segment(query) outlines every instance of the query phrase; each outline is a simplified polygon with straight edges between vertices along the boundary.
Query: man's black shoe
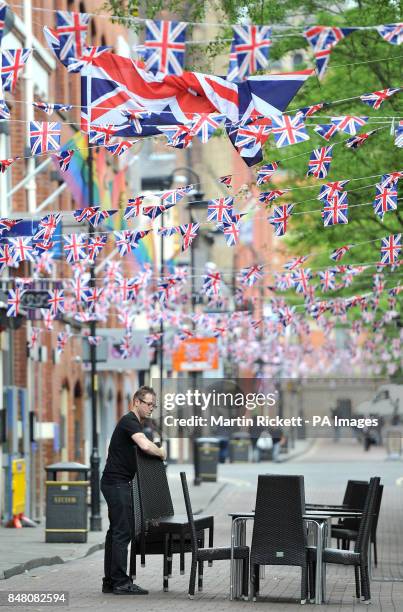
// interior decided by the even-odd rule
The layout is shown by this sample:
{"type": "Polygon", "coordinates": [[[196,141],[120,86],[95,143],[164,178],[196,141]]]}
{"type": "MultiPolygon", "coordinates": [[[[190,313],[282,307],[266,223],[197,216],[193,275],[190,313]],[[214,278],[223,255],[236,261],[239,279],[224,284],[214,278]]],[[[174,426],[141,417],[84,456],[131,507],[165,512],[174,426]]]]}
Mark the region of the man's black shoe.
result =
{"type": "Polygon", "coordinates": [[[133,583],[134,584],[130,584],[114,587],[112,592],[116,595],[147,595],[148,591],[144,589],[133,583]]]}
{"type": "Polygon", "coordinates": [[[109,594],[113,593],[113,587],[112,583],[104,580],[102,586],[102,593],[109,594]]]}

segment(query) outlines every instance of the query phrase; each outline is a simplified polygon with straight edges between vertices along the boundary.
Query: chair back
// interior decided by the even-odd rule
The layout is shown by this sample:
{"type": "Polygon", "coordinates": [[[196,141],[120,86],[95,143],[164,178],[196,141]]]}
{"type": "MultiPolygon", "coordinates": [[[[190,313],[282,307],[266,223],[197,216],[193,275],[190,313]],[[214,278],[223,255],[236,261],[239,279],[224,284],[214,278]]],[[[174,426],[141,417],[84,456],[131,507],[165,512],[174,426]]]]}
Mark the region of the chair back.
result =
{"type": "Polygon", "coordinates": [[[259,475],[255,508],[255,516],[251,548],[251,564],[266,565],[289,565],[304,566],[306,562],[306,530],[303,518],[305,507],[304,480],[303,476],[268,475],[259,475]]]}
{"type": "Polygon", "coordinates": [[[186,474],[185,472],[180,472],[180,476],[186,509],[190,530],[192,551],[194,555],[197,553],[198,547],[197,534],[193,514],[190,498],[187,481],[186,474]]]}
{"type": "Polygon", "coordinates": [[[371,532],[371,540],[373,541],[375,540],[377,528],[379,517],[381,505],[383,493],[383,485],[380,484],[378,488],[378,492],[375,504],[374,515],[371,532]]]}
{"type": "MultiPolygon", "coordinates": [[[[343,503],[349,508],[359,510],[363,510],[364,508],[366,498],[368,493],[369,485],[368,481],[349,480],[347,484],[343,503]]],[[[338,522],[344,528],[358,531],[360,524],[360,519],[349,518],[347,519],[342,519],[338,522]]]]}
{"type": "Polygon", "coordinates": [[[374,477],[370,479],[368,491],[364,505],[363,514],[361,519],[356,541],[354,551],[366,556],[368,553],[369,540],[372,532],[372,527],[374,519],[375,510],[379,496],[380,477],[374,477]]]}

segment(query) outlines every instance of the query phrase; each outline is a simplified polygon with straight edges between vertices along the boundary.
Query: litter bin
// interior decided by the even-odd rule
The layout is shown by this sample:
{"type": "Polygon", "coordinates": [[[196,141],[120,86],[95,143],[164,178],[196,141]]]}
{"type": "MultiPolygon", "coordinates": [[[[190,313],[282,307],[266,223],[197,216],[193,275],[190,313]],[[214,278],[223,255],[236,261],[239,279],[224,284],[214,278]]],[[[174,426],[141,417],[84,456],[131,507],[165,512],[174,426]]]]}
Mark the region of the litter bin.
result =
{"type": "Polygon", "coordinates": [[[194,464],[195,474],[194,483],[199,485],[202,481],[217,482],[217,468],[219,453],[219,438],[205,438],[196,438],[194,444],[194,464]]]}
{"type": "Polygon", "coordinates": [[[88,529],[87,506],[88,475],[89,466],[74,462],[54,463],[46,467],[46,516],[45,543],[87,543],[88,529]],[[66,472],[70,474],[76,473],[77,480],[57,480],[58,474],[66,472]]]}
{"type": "Polygon", "coordinates": [[[245,462],[249,461],[251,441],[250,436],[247,432],[239,432],[233,434],[229,443],[229,448],[230,452],[229,454],[231,463],[238,462],[245,462]]]}

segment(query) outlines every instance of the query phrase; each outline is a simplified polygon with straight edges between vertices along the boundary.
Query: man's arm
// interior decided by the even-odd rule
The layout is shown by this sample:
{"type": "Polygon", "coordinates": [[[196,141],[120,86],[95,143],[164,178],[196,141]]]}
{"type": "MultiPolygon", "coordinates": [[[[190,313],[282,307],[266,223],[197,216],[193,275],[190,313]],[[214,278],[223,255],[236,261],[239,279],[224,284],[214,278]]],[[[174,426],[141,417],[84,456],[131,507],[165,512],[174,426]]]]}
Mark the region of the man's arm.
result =
{"type": "Polygon", "coordinates": [[[141,432],[134,434],[131,436],[133,440],[139,447],[142,451],[153,456],[157,456],[162,460],[166,460],[166,453],[165,449],[159,447],[151,441],[141,432]]]}

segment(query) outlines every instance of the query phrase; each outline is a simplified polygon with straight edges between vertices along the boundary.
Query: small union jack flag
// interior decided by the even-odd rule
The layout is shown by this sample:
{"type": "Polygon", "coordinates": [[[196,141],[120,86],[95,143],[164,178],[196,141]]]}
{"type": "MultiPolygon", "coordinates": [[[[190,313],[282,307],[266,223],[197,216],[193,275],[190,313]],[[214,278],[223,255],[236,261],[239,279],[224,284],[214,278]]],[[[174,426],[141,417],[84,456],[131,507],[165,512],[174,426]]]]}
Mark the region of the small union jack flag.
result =
{"type": "Polygon", "coordinates": [[[161,196],[161,200],[166,204],[176,204],[187,195],[194,189],[194,185],[187,185],[187,186],[176,189],[163,192],[161,196]]]}
{"type": "Polygon", "coordinates": [[[288,223],[288,219],[290,218],[294,205],[292,204],[286,204],[274,208],[272,216],[268,218],[269,223],[272,224],[275,229],[275,236],[283,236],[286,232],[288,223]]]}
{"type": "Polygon", "coordinates": [[[203,282],[203,289],[206,295],[212,295],[217,296],[220,291],[221,280],[222,281],[220,272],[208,272],[204,275],[203,282]]]}
{"type": "Polygon", "coordinates": [[[124,215],[124,219],[127,220],[133,217],[141,216],[140,215],[142,211],[144,196],[139,196],[135,198],[128,200],[129,205],[125,209],[124,215]]]}
{"type": "Polygon", "coordinates": [[[6,244],[0,244],[0,272],[2,272],[6,267],[11,266],[12,266],[14,262],[13,259],[12,255],[12,251],[9,244],[5,243],[6,244]]]}
{"type": "Polygon", "coordinates": [[[60,154],[56,154],[54,157],[58,163],[60,168],[61,172],[66,172],[68,169],[73,156],[75,152],[75,150],[71,149],[66,149],[68,150],[61,151],[60,154]]]}
{"type": "Polygon", "coordinates": [[[31,54],[32,50],[30,49],[2,49],[1,56],[1,79],[3,87],[3,91],[9,91],[13,93],[15,91],[18,79],[24,68],[27,61],[31,54]]]}
{"type": "Polygon", "coordinates": [[[114,156],[121,156],[135,144],[135,142],[132,142],[125,140],[118,143],[106,146],[106,150],[114,156]]]}
{"type": "Polygon", "coordinates": [[[243,268],[240,271],[240,282],[245,285],[250,287],[254,285],[258,280],[262,279],[263,265],[257,265],[253,265],[249,267],[243,268]]]}
{"type": "Polygon", "coordinates": [[[344,256],[353,246],[353,245],[349,244],[351,245],[344,245],[338,248],[330,254],[330,258],[333,260],[337,262],[341,260],[344,256]]]}
{"type": "Polygon", "coordinates": [[[193,117],[191,129],[191,134],[198,137],[201,142],[205,144],[217,130],[222,127],[222,123],[223,123],[225,119],[225,115],[215,114],[211,113],[207,113],[199,114],[195,113],[193,117]]]}
{"type": "Polygon", "coordinates": [[[62,11],[58,10],[56,14],[56,27],[55,32],[59,40],[60,49],[58,55],[63,64],[69,58],[75,58],[80,59],[84,53],[89,19],[89,15],[85,13],[62,11]]]}
{"type": "Polygon", "coordinates": [[[24,219],[16,219],[0,218],[0,235],[1,235],[6,231],[10,231],[15,225],[23,220],[24,219]]]}
{"type": "Polygon", "coordinates": [[[60,123],[56,122],[30,122],[30,141],[31,151],[33,155],[38,155],[50,151],[54,151],[60,149],[60,142],[61,130],[60,123]]]}
{"type": "Polygon", "coordinates": [[[284,114],[279,116],[275,115],[272,118],[273,127],[272,130],[275,140],[277,148],[291,145],[306,141],[310,138],[306,130],[302,115],[298,113],[295,116],[285,115],[284,114]]]}
{"type": "Polygon", "coordinates": [[[143,209],[142,214],[148,217],[152,220],[154,220],[155,219],[166,211],[173,207],[176,204],[170,203],[172,204],[161,204],[157,206],[153,206],[143,207],[143,209]]]}
{"type": "Polygon", "coordinates": [[[8,120],[11,117],[10,112],[5,101],[6,100],[0,99],[0,118],[8,120]]]}
{"type": "Polygon", "coordinates": [[[381,264],[395,264],[398,262],[399,256],[401,252],[401,233],[392,235],[381,239],[381,264]]]}
{"type": "Polygon", "coordinates": [[[33,102],[33,106],[41,110],[47,114],[52,115],[56,111],[64,112],[70,110],[74,107],[69,104],[48,103],[41,101],[37,102],[33,102]]]}
{"type": "Polygon", "coordinates": [[[64,314],[64,290],[56,288],[48,291],[49,296],[48,303],[51,313],[54,318],[59,312],[64,314]]]}
{"type": "Polygon", "coordinates": [[[56,351],[59,355],[63,352],[68,341],[71,336],[71,334],[67,331],[62,331],[57,334],[57,344],[56,351]]]}
{"type": "Polygon", "coordinates": [[[33,237],[34,241],[42,239],[44,242],[48,242],[52,237],[57,228],[58,224],[60,223],[61,217],[61,213],[50,213],[40,219],[38,226],[38,229],[36,233],[33,237]]]}
{"type": "Polygon", "coordinates": [[[383,39],[391,44],[398,45],[403,44],[403,23],[397,23],[393,24],[381,25],[376,28],[378,32],[383,39]]]}
{"type": "Polygon", "coordinates": [[[181,125],[174,126],[172,125],[165,126],[161,125],[156,126],[160,132],[164,134],[167,138],[167,145],[177,148],[187,148],[191,144],[193,137],[191,126],[181,125]]]}
{"type": "Polygon", "coordinates": [[[257,145],[262,146],[267,140],[271,132],[272,126],[272,120],[268,118],[260,119],[252,122],[248,121],[244,123],[241,123],[236,132],[235,147],[242,148],[254,149],[257,145]]]}
{"type": "Polygon", "coordinates": [[[342,28],[323,26],[313,26],[304,30],[304,36],[307,40],[313,50],[316,62],[318,78],[322,78],[324,76],[330,57],[331,51],[338,42],[356,30],[356,28],[342,28]]]}
{"type": "Polygon", "coordinates": [[[5,159],[0,160],[0,171],[1,173],[5,173],[8,168],[16,161],[22,158],[18,157],[17,155],[16,157],[5,159]]]}
{"type": "Polygon", "coordinates": [[[335,125],[331,124],[327,124],[325,125],[319,125],[315,126],[314,131],[328,142],[329,142],[332,137],[337,133],[337,128],[335,125]]]}
{"type": "Polygon", "coordinates": [[[396,186],[393,185],[389,187],[383,187],[378,184],[376,186],[376,194],[374,202],[374,211],[382,220],[385,213],[389,211],[397,210],[397,191],[396,186]]]}
{"type": "Polygon", "coordinates": [[[334,270],[330,269],[326,269],[328,270],[318,272],[318,275],[320,279],[321,290],[324,292],[335,289],[335,274],[334,270]]]}
{"type": "Polygon", "coordinates": [[[279,197],[280,197],[289,191],[289,189],[285,189],[287,190],[273,190],[269,192],[264,192],[260,193],[258,198],[259,202],[266,205],[273,201],[279,197]]]}
{"type": "Polygon", "coordinates": [[[15,317],[19,315],[21,310],[21,299],[25,291],[20,289],[18,286],[14,289],[10,289],[8,292],[8,298],[7,302],[8,306],[7,313],[6,313],[8,317],[15,317]]]}
{"type": "MultiPolygon", "coordinates": [[[[114,215],[119,211],[115,210],[101,210],[100,207],[89,207],[87,210],[86,220],[94,227],[100,226],[100,224],[114,215]]],[[[75,212],[80,212],[79,210],[75,212]]],[[[82,209],[85,210],[87,209],[82,209]]]]}
{"type": "Polygon", "coordinates": [[[291,276],[292,281],[294,286],[297,293],[301,293],[306,294],[308,289],[309,283],[310,278],[311,279],[312,275],[309,268],[306,269],[302,268],[293,272],[291,276]]]}
{"type": "Polygon", "coordinates": [[[226,222],[227,223],[232,223],[233,208],[233,204],[234,198],[229,196],[230,197],[225,197],[209,200],[208,204],[207,215],[207,221],[214,221],[220,223],[226,222]]]}
{"type": "Polygon", "coordinates": [[[173,227],[162,227],[158,228],[157,232],[159,236],[168,237],[170,237],[180,232],[179,226],[175,226],[173,227]]]}
{"type": "Polygon", "coordinates": [[[146,343],[151,347],[155,347],[159,342],[163,335],[163,333],[159,332],[155,332],[145,336],[146,343]]]}
{"type": "Polygon", "coordinates": [[[15,263],[23,261],[35,262],[34,249],[32,245],[32,237],[17,237],[15,238],[8,238],[8,242],[11,248],[12,248],[13,260],[15,263]]]}
{"type": "Polygon", "coordinates": [[[87,247],[88,261],[93,264],[96,258],[100,254],[104,247],[107,241],[107,235],[97,235],[95,236],[90,236],[87,247]]]}
{"type": "Polygon", "coordinates": [[[392,96],[401,90],[401,88],[389,88],[385,89],[366,94],[360,95],[360,100],[375,109],[379,109],[384,101],[392,96]]]}
{"type": "Polygon", "coordinates": [[[79,234],[71,234],[67,235],[64,235],[64,243],[63,250],[64,248],[67,263],[71,264],[77,262],[81,260],[86,259],[87,255],[87,241],[85,235],[79,234]]]}
{"type": "Polygon", "coordinates": [[[292,324],[295,314],[295,307],[284,306],[283,308],[279,308],[277,313],[279,317],[279,319],[283,326],[286,327],[291,324],[292,324]]]}
{"type": "Polygon", "coordinates": [[[299,109],[298,112],[302,114],[304,118],[314,115],[317,112],[322,109],[326,106],[326,103],[321,103],[317,104],[305,107],[299,109]]]}
{"type": "Polygon", "coordinates": [[[279,162],[273,162],[263,166],[258,169],[257,174],[257,179],[256,184],[259,185],[267,183],[271,178],[277,170],[279,166],[279,162]]]}
{"type": "Polygon", "coordinates": [[[349,148],[356,149],[360,147],[366,142],[369,137],[378,131],[379,130],[371,130],[371,131],[354,136],[346,140],[345,145],[345,146],[349,148]]]}
{"type": "Polygon", "coordinates": [[[321,214],[324,222],[324,227],[331,226],[337,224],[348,224],[348,209],[347,192],[343,192],[340,194],[336,194],[330,199],[324,202],[323,210],[321,214]]]}
{"type": "Polygon", "coordinates": [[[401,178],[403,177],[403,171],[396,171],[398,172],[394,172],[387,174],[383,175],[379,184],[381,187],[385,187],[392,186],[392,185],[397,186],[397,181],[401,178]]]}
{"type": "Polygon", "coordinates": [[[232,45],[233,50],[236,56],[238,67],[238,79],[241,80],[259,70],[266,68],[268,64],[269,51],[271,44],[271,28],[267,26],[245,25],[241,26],[233,26],[234,35],[232,45]]]}
{"type": "Polygon", "coordinates": [[[332,158],[332,153],[333,145],[329,145],[329,146],[318,149],[314,149],[311,154],[308,166],[307,176],[311,175],[318,179],[322,179],[327,176],[332,158]]]}
{"type": "Polygon", "coordinates": [[[114,231],[116,246],[119,252],[120,256],[124,256],[129,253],[138,248],[140,239],[146,236],[150,231],[150,230],[135,231],[131,230],[125,230],[121,231],[114,231]]]}
{"type": "Polygon", "coordinates": [[[85,67],[93,63],[95,59],[104,53],[109,51],[113,48],[109,46],[86,46],[83,50],[81,56],[76,58],[70,57],[67,60],[67,69],[69,73],[76,73],[80,72],[85,67]]]}
{"type": "Polygon", "coordinates": [[[89,134],[89,144],[109,145],[111,139],[116,133],[122,129],[127,126],[109,124],[99,125],[91,124],[89,134]]]}
{"type": "Polygon", "coordinates": [[[331,118],[331,123],[336,126],[337,130],[348,134],[352,136],[356,135],[357,131],[367,123],[369,117],[345,116],[331,118]]]}
{"type": "Polygon", "coordinates": [[[219,183],[224,184],[227,188],[231,188],[232,175],[226,175],[222,176],[217,179],[219,183]]]}
{"type": "Polygon", "coordinates": [[[144,46],[144,57],[146,70],[161,73],[165,75],[170,74],[181,75],[183,71],[185,51],[185,45],[187,24],[183,22],[155,20],[157,21],[147,19],[145,23],[146,25],[146,32],[144,46]]]}
{"type": "Polygon", "coordinates": [[[342,192],[343,188],[350,180],[342,180],[340,181],[328,182],[321,186],[320,192],[317,199],[324,201],[329,200],[335,195],[340,195],[340,192],[342,192]]]}
{"type": "Polygon", "coordinates": [[[31,332],[30,338],[28,342],[28,347],[31,351],[35,347],[39,339],[40,334],[42,330],[41,329],[41,328],[36,327],[32,327],[31,332]]]}
{"type": "Polygon", "coordinates": [[[300,256],[292,259],[291,261],[284,264],[284,268],[290,271],[292,271],[296,269],[306,261],[309,257],[310,256],[300,256]]]}
{"type": "Polygon", "coordinates": [[[403,121],[399,121],[398,125],[395,131],[395,138],[394,143],[396,147],[401,148],[403,147],[403,121]]]}
{"type": "Polygon", "coordinates": [[[197,237],[199,228],[200,228],[200,223],[187,223],[189,224],[180,225],[179,230],[182,236],[182,252],[186,251],[192,243],[195,238],[197,237]]]}

